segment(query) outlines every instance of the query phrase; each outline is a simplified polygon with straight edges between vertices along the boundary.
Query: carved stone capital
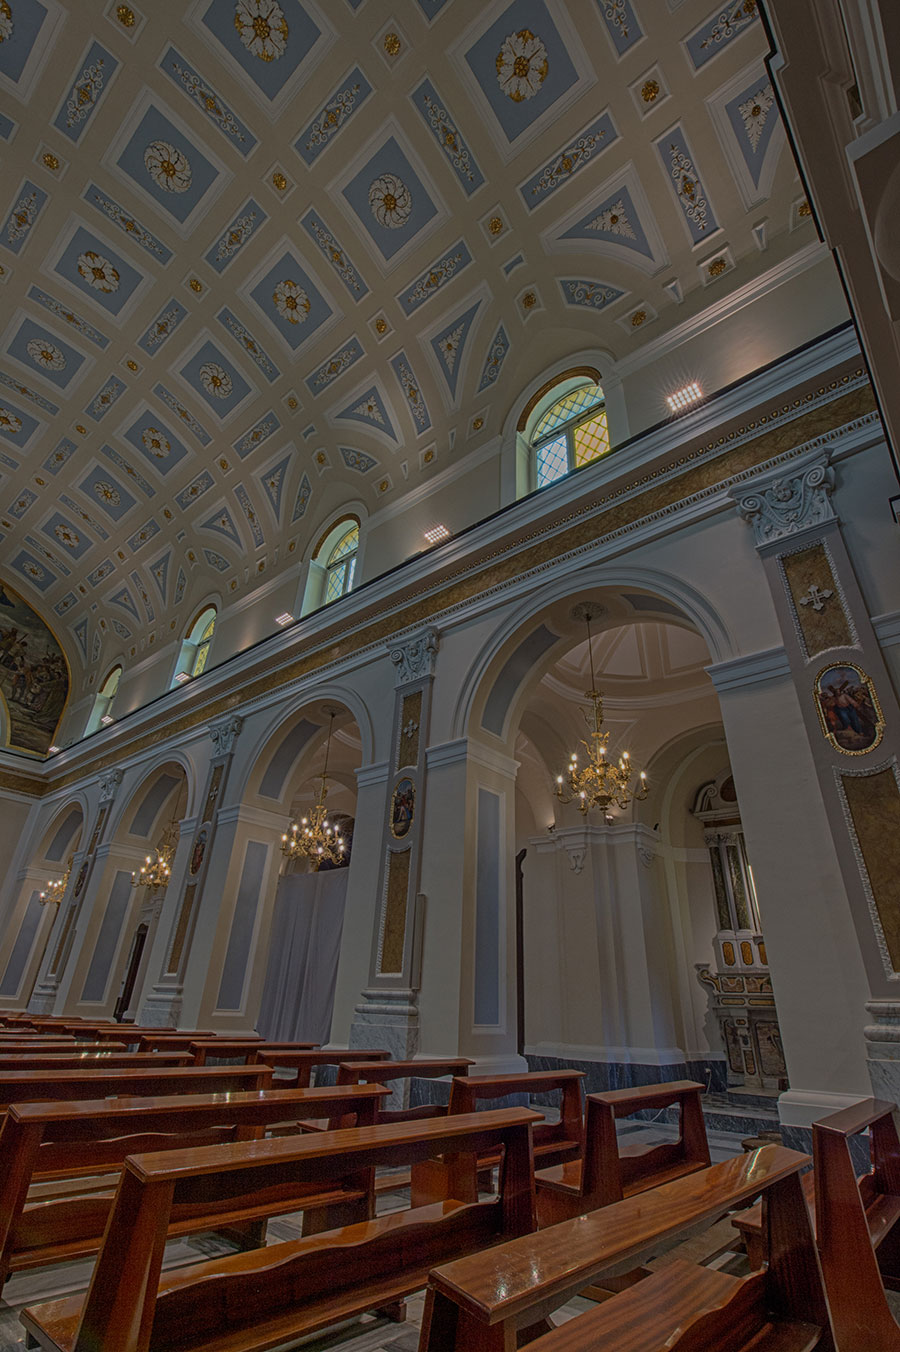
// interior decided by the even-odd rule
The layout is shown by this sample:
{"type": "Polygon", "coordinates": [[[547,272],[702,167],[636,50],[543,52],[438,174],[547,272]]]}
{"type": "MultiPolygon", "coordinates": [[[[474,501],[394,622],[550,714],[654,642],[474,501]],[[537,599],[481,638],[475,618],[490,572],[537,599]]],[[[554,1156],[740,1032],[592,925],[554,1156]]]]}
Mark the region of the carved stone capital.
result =
{"type": "Polygon", "coordinates": [[[433,675],[436,656],[439,646],[439,636],[437,630],[429,629],[398,645],[390,650],[390,657],[397,670],[396,685],[401,686],[433,675]]]}
{"type": "Polygon", "coordinates": [[[761,475],[750,483],[735,487],[730,493],[741,516],[754,530],[755,542],[758,548],[836,519],[830,498],[834,483],[834,472],[827,462],[827,456],[818,455],[813,459],[805,459],[793,468],[781,469],[761,475]]]}
{"type": "Polygon", "coordinates": [[[231,755],[235,742],[243,727],[243,717],[234,714],[210,723],[208,731],[213,744],[213,758],[224,757],[231,755]]]}
{"type": "Polygon", "coordinates": [[[114,799],[119,786],[123,779],[124,773],[122,769],[117,768],[103,774],[100,779],[100,785],[99,802],[102,804],[110,802],[114,799]]]}

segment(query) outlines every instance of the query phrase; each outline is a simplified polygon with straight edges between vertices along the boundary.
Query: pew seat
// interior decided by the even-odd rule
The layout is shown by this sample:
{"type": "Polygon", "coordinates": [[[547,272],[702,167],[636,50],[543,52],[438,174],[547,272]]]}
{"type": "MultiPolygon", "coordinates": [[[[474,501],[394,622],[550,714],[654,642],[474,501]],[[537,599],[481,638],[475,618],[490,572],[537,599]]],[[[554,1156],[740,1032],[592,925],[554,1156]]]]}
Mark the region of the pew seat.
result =
{"type": "Polygon", "coordinates": [[[33,1345],[50,1352],[149,1352],[262,1352],[370,1310],[384,1309],[402,1318],[402,1298],[425,1285],[428,1269],[450,1256],[473,1252],[531,1230],[534,1220],[530,1126],[540,1116],[524,1108],[329,1132],[318,1135],[128,1157],[88,1293],[25,1309],[20,1316],[33,1345]],[[164,1241],[171,1224],[199,1203],[232,1219],[244,1217],[248,1203],[278,1198],[307,1181],[338,1188],[383,1167],[408,1164],[437,1153],[457,1159],[457,1176],[473,1175],[478,1154],[500,1150],[505,1160],[499,1195],[494,1199],[467,1205],[451,1194],[437,1203],[373,1219],[360,1215],[359,1203],[348,1206],[348,1219],[328,1232],[206,1262],[161,1275],[164,1241]]]}

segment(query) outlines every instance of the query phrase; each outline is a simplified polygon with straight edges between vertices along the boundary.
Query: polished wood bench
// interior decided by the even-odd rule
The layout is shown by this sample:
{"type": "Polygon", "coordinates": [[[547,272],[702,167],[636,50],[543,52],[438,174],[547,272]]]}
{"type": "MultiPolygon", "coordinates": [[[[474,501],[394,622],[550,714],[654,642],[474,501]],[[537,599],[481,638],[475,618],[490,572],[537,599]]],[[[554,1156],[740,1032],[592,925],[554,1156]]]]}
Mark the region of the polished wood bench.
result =
{"type": "Polygon", "coordinates": [[[71,1069],[47,1072],[29,1070],[0,1072],[0,1116],[13,1104],[53,1100],[72,1102],[86,1097],[155,1096],[203,1092],[230,1092],[272,1088],[272,1070],[267,1066],[196,1067],[191,1065],[168,1068],[126,1069],[71,1069]]]}
{"type": "Polygon", "coordinates": [[[54,1352],[146,1352],[177,1348],[182,1352],[262,1352],[371,1310],[390,1309],[401,1317],[404,1297],[423,1286],[433,1264],[528,1232],[534,1226],[530,1127],[537,1115],[522,1108],[420,1122],[405,1122],[295,1138],[128,1157],[88,1294],[25,1309],[20,1316],[33,1345],[54,1352]],[[160,1274],[166,1233],[199,1204],[238,1220],[268,1196],[275,1200],[304,1185],[354,1186],[377,1166],[394,1167],[439,1154],[454,1158],[458,1177],[473,1174],[476,1156],[500,1150],[505,1160],[498,1198],[466,1205],[453,1194],[436,1205],[348,1223],[329,1232],[160,1274]]]}
{"type": "MultiPolygon", "coordinates": [[[[425,1058],[400,1061],[381,1061],[341,1062],[338,1068],[337,1085],[348,1085],[366,1081],[387,1084],[419,1078],[431,1079],[467,1075],[468,1069],[474,1062],[468,1058],[425,1058]]],[[[422,1104],[414,1107],[381,1107],[377,1118],[378,1122],[417,1120],[447,1115],[449,1104],[422,1104]]]]}
{"type": "MultiPolygon", "coordinates": [[[[137,1035],[138,1051],[149,1051],[161,1049],[189,1050],[191,1043],[199,1039],[213,1038],[217,1034],[202,1030],[189,1030],[159,1029],[154,1031],[142,1031],[137,1035]]],[[[259,1041],[258,1035],[248,1034],[245,1041],[259,1041]]]]}
{"type": "Polygon", "coordinates": [[[236,1060],[242,1057],[245,1062],[266,1060],[269,1053],[316,1050],[319,1044],[308,1042],[270,1042],[248,1037],[239,1039],[216,1038],[192,1040],[188,1048],[196,1065],[207,1065],[210,1058],[236,1060]]]}
{"type": "MultiPolygon", "coordinates": [[[[106,1050],[82,1052],[76,1043],[76,1051],[58,1052],[48,1055],[41,1053],[5,1055],[0,1048],[0,1074],[25,1069],[50,1073],[76,1067],[80,1070],[129,1068],[140,1069],[187,1067],[193,1064],[190,1054],[181,1052],[135,1053],[126,1051],[106,1050]]],[[[100,1044],[104,1048],[115,1044],[100,1044]]]]}
{"type": "Polygon", "coordinates": [[[358,1061],[390,1060],[390,1053],[382,1049],[344,1049],[321,1049],[305,1051],[274,1051],[265,1056],[255,1050],[250,1053],[247,1063],[254,1064],[257,1058],[276,1069],[294,1071],[293,1075],[279,1075],[274,1082],[277,1087],[303,1088],[310,1085],[313,1070],[323,1066],[338,1066],[343,1063],[358,1061]]]}
{"type": "Polygon", "coordinates": [[[815,1197],[814,1218],[817,1244],[830,1311],[836,1352],[900,1352],[900,1330],[886,1299],[884,1287],[900,1291],[900,1156],[895,1103],[869,1099],[813,1124],[815,1197]],[[867,1129],[870,1136],[871,1169],[857,1180],[850,1152],[849,1139],[867,1129]]]}
{"type": "Polygon", "coordinates": [[[40,1038],[34,1041],[14,1040],[0,1040],[0,1056],[10,1056],[22,1054],[40,1055],[89,1054],[99,1052],[125,1052],[129,1049],[126,1043],[105,1042],[99,1043],[78,1042],[73,1038],[67,1041],[40,1038]]]}
{"type": "MultiPolygon", "coordinates": [[[[803,1332],[805,1340],[751,1344],[755,1352],[803,1352],[815,1346],[828,1321],[799,1176],[810,1157],[772,1144],[506,1244],[499,1248],[440,1267],[431,1273],[418,1352],[510,1352],[533,1336],[547,1332],[549,1315],[595,1280],[625,1272],[765,1191],[772,1257],[769,1273],[753,1276],[743,1298],[755,1319],[761,1280],[766,1300],[789,1294],[795,1318],[814,1327],[803,1332]]],[[[678,1290],[688,1279],[679,1269],[672,1278],[652,1276],[586,1315],[604,1316],[603,1337],[591,1335],[570,1346],[616,1352],[665,1352],[677,1346],[691,1352],[739,1352],[746,1344],[719,1339],[666,1343],[666,1337],[676,1335],[682,1310],[678,1290]],[[672,1317],[661,1338],[655,1322],[656,1293],[661,1308],[672,1301],[672,1317]],[[657,1341],[642,1341],[645,1321],[657,1341]],[[639,1320],[631,1316],[636,1302],[644,1312],[639,1320]],[[620,1310],[621,1324],[608,1312],[620,1310]]],[[[712,1297],[704,1277],[690,1278],[697,1283],[689,1310],[732,1296],[727,1283],[712,1297]]],[[[530,1345],[558,1352],[570,1345],[550,1340],[561,1336],[568,1325],[530,1345]]]]}
{"type": "Polygon", "coordinates": [[[704,1168],[711,1163],[700,1098],[704,1085],[689,1081],[678,1081],[587,1095],[584,1157],[536,1172],[536,1195],[539,1225],[544,1226],[590,1211],[704,1168]],[[637,1111],[658,1111],[674,1105],[679,1108],[679,1133],[677,1141],[646,1145],[619,1141],[615,1122],[637,1111]]]}
{"type": "MultiPolygon", "coordinates": [[[[140,1152],[190,1148],[263,1138],[266,1128],[303,1113],[342,1114],[352,1126],[373,1125],[379,1103],[391,1092],[378,1084],[331,1089],[283,1090],[86,1101],[19,1104],[11,1106],[0,1130],[0,1286],[12,1272],[84,1256],[98,1250],[114,1197],[115,1179],[128,1155],[140,1152]]],[[[295,1208],[306,1210],[331,1206],[336,1199],[328,1188],[318,1196],[314,1191],[295,1208]]],[[[208,1228],[200,1212],[183,1218],[174,1234],[208,1228]]]]}

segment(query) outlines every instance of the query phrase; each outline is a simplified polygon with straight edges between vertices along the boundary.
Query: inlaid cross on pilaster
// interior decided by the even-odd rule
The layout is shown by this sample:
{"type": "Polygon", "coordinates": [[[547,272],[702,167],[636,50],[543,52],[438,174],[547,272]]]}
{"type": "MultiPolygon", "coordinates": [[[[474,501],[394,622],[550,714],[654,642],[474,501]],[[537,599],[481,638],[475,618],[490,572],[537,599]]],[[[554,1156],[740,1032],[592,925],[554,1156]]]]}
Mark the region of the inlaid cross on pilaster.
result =
{"type": "Polygon", "coordinates": [[[820,590],[818,586],[813,583],[809,587],[806,595],[800,598],[800,604],[804,606],[812,606],[814,611],[819,612],[823,610],[826,602],[832,597],[833,591],[826,589],[820,590]]]}

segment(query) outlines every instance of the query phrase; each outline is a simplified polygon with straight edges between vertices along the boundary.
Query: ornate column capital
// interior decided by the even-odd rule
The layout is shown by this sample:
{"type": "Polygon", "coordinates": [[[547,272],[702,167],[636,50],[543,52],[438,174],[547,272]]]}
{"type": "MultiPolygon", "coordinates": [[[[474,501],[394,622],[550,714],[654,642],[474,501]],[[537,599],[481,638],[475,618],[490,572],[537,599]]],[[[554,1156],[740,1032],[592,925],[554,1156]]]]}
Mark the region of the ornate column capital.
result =
{"type": "Polygon", "coordinates": [[[235,713],[209,723],[208,734],[213,742],[213,759],[231,755],[235,742],[243,727],[243,718],[235,713]]]}
{"type": "Polygon", "coordinates": [[[812,456],[801,457],[789,467],[774,469],[730,490],[740,516],[753,528],[757,549],[837,519],[829,497],[834,484],[834,470],[829,466],[827,454],[816,453],[812,456]]]}
{"type": "Polygon", "coordinates": [[[99,800],[100,804],[109,803],[114,799],[119,786],[123,780],[124,774],[123,769],[117,768],[102,775],[99,782],[100,786],[99,800]]]}
{"type": "Polygon", "coordinates": [[[396,684],[398,686],[411,683],[433,675],[436,656],[439,646],[439,636],[436,629],[428,629],[390,649],[390,658],[397,669],[396,684]]]}

